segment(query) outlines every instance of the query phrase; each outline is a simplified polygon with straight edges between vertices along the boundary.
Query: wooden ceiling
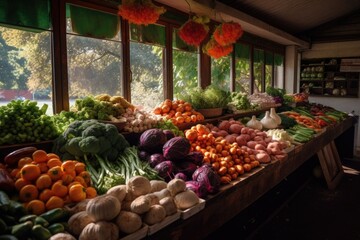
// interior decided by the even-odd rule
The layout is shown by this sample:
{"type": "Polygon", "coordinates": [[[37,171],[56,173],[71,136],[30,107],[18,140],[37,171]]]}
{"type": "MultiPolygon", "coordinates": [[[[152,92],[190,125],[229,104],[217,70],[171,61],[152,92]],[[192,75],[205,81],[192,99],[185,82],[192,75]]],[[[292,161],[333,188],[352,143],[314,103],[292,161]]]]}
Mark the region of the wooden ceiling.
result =
{"type": "Polygon", "coordinates": [[[293,35],[302,39],[312,42],[327,42],[347,40],[360,40],[360,0],[216,0],[219,2],[256,18],[293,35]]]}

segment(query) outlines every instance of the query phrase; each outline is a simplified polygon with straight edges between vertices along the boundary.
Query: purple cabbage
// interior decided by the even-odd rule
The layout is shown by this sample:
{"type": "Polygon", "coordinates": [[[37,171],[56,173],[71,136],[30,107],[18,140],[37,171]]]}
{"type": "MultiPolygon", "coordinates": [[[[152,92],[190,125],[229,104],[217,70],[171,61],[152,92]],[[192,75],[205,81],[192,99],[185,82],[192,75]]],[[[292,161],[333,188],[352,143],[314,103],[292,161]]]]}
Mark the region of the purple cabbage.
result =
{"type": "Polygon", "coordinates": [[[181,179],[185,181],[187,181],[188,178],[184,173],[180,172],[178,173],[176,173],[174,177],[176,179],[181,179]]]}
{"type": "Polygon", "coordinates": [[[168,160],[166,161],[161,162],[154,167],[155,170],[157,171],[158,175],[166,181],[168,181],[173,178],[174,175],[176,171],[176,169],[174,165],[171,161],[168,160]]]}
{"type": "Polygon", "coordinates": [[[209,194],[210,193],[215,193],[219,191],[220,187],[220,178],[218,174],[213,170],[209,164],[205,164],[200,167],[196,169],[192,176],[192,180],[199,182],[200,184],[205,186],[209,194]]]}
{"type": "Polygon", "coordinates": [[[142,150],[146,151],[151,154],[154,153],[161,153],[163,145],[165,144],[166,140],[166,136],[161,129],[157,129],[153,128],[155,129],[148,129],[143,132],[140,136],[139,145],[140,150],[142,150]]]}
{"type": "Polygon", "coordinates": [[[175,137],[175,135],[173,131],[167,129],[163,130],[163,131],[166,136],[167,141],[174,137],[175,137]]]}
{"type": "Polygon", "coordinates": [[[148,159],[149,165],[153,168],[160,163],[164,161],[165,161],[165,160],[164,156],[160,153],[153,153],[155,154],[151,154],[148,159]]]}
{"type": "Polygon", "coordinates": [[[193,151],[195,152],[191,152],[185,157],[185,161],[189,161],[197,165],[197,166],[201,166],[203,163],[204,155],[200,152],[199,152],[193,151]]]}
{"type": "Polygon", "coordinates": [[[190,180],[192,181],[186,181],[186,188],[193,191],[199,198],[205,198],[207,196],[208,192],[208,191],[205,185],[200,183],[196,181],[190,180]]]}
{"type": "Polygon", "coordinates": [[[191,179],[192,177],[192,175],[198,167],[197,165],[189,161],[178,161],[180,162],[176,162],[175,164],[177,168],[177,171],[186,175],[188,179],[191,179]]]}
{"type": "Polygon", "coordinates": [[[177,136],[179,137],[174,137],[167,141],[163,146],[163,154],[166,159],[172,160],[174,161],[183,159],[189,154],[191,145],[190,144],[189,140],[183,137],[177,136]]]}
{"type": "Polygon", "coordinates": [[[148,159],[150,156],[148,152],[142,150],[138,152],[138,155],[140,159],[144,161],[148,161],[148,159]]]}

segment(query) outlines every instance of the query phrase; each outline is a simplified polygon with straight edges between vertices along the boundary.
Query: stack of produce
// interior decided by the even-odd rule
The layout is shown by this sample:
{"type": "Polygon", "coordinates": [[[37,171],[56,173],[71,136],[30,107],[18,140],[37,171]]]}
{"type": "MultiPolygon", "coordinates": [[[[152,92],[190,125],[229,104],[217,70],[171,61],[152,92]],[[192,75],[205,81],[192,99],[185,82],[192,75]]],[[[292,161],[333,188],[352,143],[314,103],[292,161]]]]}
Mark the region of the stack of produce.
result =
{"type": "Polygon", "coordinates": [[[30,147],[23,149],[19,149],[9,154],[5,157],[5,161],[10,169],[15,182],[15,187],[18,192],[20,202],[24,203],[28,213],[39,215],[48,210],[56,208],[62,208],[65,204],[77,202],[81,201],[87,198],[95,197],[97,194],[96,190],[91,186],[90,177],[90,173],[86,171],[85,166],[83,163],[72,160],[61,161],[57,155],[53,153],[48,153],[43,150],[30,147]],[[33,152],[27,156],[18,158],[21,154],[30,153],[33,148],[33,152]]]}
{"type": "Polygon", "coordinates": [[[28,213],[22,204],[16,201],[11,199],[9,195],[0,190],[0,239],[32,239],[36,240],[49,239],[56,239],[56,235],[64,236],[67,224],[65,223],[69,218],[69,212],[62,208],[55,208],[47,211],[39,215],[28,213]]]}
{"type": "Polygon", "coordinates": [[[24,100],[13,100],[6,105],[0,107],[0,145],[5,145],[25,143],[32,143],[55,139],[59,134],[55,125],[51,117],[45,114],[48,106],[45,103],[40,109],[36,101],[24,100]]]}
{"type": "Polygon", "coordinates": [[[265,108],[275,107],[279,105],[280,104],[277,104],[273,97],[268,94],[265,92],[263,93],[254,93],[249,96],[248,99],[252,105],[258,107],[262,109],[265,108]]]}
{"type": "MultiPolygon", "coordinates": [[[[268,163],[272,160],[281,160],[285,159],[288,155],[283,151],[289,146],[288,141],[276,140],[271,137],[267,136],[267,133],[258,129],[253,129],[253,128],[244,126],[241,122],[233,120],[222,120],[217,126],[209,125],[208,126],[211,131],[212,135],[217,138],[226,140],[229,144],[233,144],[233,147],[241,148],[244,152],[251,160],[255,160],[261,163],[268,163]]],[[[240,160],[244,160],[245,163],[249,161],[247,158],[245,162],[244,156],[240,156],[240,160]]]]}
{"type": "Polygon", "coordinates": [[[195,192],[198,196],[203,198],[210,194],[216,193],[219,189],[220,181],[219,177],[213,170],[203,163],[204,158],[203,154],[195,151],[190,151],[191,147],[188,139],[180,136],[176,137],[170,134],[165,134],[161,129],[149,129],[143,133],[140,137],[139,147],[141,151],[139,153],[141,158],[152,166],[165,181],[170,181],[171,179],[178,178],[183,179],[186,183],[187,187],[195,192]]]}
{"type": "Polygon", "coordinates": [[[198,204],[200,200],[195,193],[187,189],[184,181],[180,179],[174,179],[167,183],[160,180],[153,180],[149,181],[147,178],[140,176],[134,176],[125,184],[115,186],[108,190],[106,194],[97,197],[82,205],[70,218],[68,222],[70,233],[79,238],[84,240],[91,239],[119,239],[119,237],[124,237],[139,230],[146,225],[152,226],[165,220],[166,216],[171,216],[179,211],[188,209],[198,204]]]}
{"type": "Polygon", "coordinates": [[[251,104],[248,98],[247,94],[239,92],[232,92],[231,95],[231,99],[229,103],[228,104],[228,109],[233,113],[240,113],[245,111],[248,110],[254,109],[255,107],[251,105],[251,104]]]}
{"type": "Polygon", "coordinates": [[[87,120],[83,121],[75,121],[70,124],[66,131],[55,140],[54,145],[54,151],[64,159],[76,159],[86,164],[86,168],[91,174],[92,183],[99,193],[103,193],[113,186],[122,184],[134,174],[145,175],[151,179],[158,179],[158,176],[148,164],[141,163],[138,156],[136,147],[131,147],[122,134],[118,132],[114,125],[102,123],[95,120],[87,120]]]}
{"type": "Polygon", "coordinates": [[[160,122],[160,118],[146,111],[141,110],[130,103],[121,96],[111,96],[107,94],[101,94],[96,96],[88,96],[82,99],[77,99],[74,106],[71,106],[71,112],[63,111],[58,114],[54,115],[55,122],[56,122],[60,132],[64,132],[68,125],[75,120],[84,120],[95,119],[103,121],[109,121],[117,124],[124,123],[120,130],[123,130],[127,132],[142,132],[147,129],[155,127],[160,122]]]}
{"type": "Polygon", "coordinates": [[[159,105],[160,106],[154,108],[153,113],[157,115],[161,115],[164,118],[172,121],[174,125],[178,126],[184,123],[188,123],[192,122],[193,123],[197,122],[202,121],[204,120],[204,116],[200,113],[194,110],[191,104],[182,100],[175,100],[171,101],[170,99],[167,99],[163,102],[159,105]]]}

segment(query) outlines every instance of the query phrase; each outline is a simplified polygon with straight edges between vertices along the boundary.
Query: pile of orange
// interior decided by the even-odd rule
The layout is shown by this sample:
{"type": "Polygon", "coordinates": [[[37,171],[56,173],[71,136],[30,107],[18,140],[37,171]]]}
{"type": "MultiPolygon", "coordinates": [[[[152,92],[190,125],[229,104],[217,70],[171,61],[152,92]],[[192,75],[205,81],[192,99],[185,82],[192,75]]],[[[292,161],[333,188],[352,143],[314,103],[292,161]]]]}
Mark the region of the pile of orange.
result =
{"type": "Polygon", "coordinates": [[[87,171],[84,163],[72,160],[61,161],[58,155],[41,150],[36,150],[31,157],[24,157],[19,160],[17,168],[13,169],[11,173],[15,181],[15,187],[19,193],[19,200],[23,202],[29,213],[35,214],[39,215],[48,210],[56,208],[62,207],[66,204],[74,202],[79,202],[87,198],[92,198],[96,196],[97,192],[95,188],[91,186],[91,177],[89,172],[87,171]]]}
{"type": "Polygon", "coordinates": [[[165,118],[171,120],[174,124],[175,125],[179,126],[180,124],[193,122],[191,123],[202,121],[204,120],[204,116],[200,113],[196,111],[193,109],[191,104],[182,100],[174,100],[166,99],[158,106],[154,108],[153,112],[157,115],[161,115],[165,118]]]}

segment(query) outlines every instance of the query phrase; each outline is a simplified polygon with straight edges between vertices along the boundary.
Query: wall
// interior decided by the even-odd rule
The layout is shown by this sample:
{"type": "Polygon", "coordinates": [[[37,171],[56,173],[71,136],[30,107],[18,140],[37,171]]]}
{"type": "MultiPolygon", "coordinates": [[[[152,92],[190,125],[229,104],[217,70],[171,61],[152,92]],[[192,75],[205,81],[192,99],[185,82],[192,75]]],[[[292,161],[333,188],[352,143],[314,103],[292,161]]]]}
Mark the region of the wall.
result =
{"type": "MultiPolygon", "coordinates": [[[[314,44],[312,45],[311,49],[302,52],[302,59],[322,58],[343,57],[360,57],[360,41],[349,41],[347,42],[328,43],[314,44]]],[[[360,115],[360,98],[349,98],[327,97],[310,97],[309,100],[310,102],[314,102],[333,107],[339,110],[349,113],[353,111],[356,115],[360,115]]],[[[360,131],[357,131],[355,138],[355,145],[356,147],[355,152],[357,156],[360,156],[360,131]]]]}

